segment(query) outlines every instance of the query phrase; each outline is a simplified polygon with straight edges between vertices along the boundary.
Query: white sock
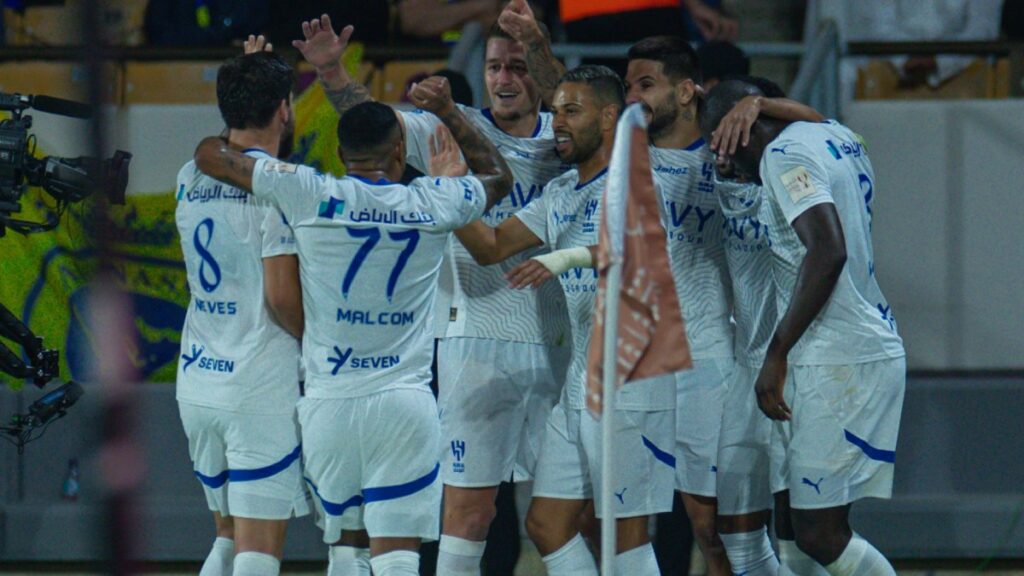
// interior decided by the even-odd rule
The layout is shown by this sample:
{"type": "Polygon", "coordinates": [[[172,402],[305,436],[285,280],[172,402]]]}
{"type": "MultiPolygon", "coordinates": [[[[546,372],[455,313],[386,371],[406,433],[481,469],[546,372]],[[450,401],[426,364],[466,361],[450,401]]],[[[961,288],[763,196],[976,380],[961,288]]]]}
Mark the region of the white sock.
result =
{"type": "Polygon", "coordinates": [[[404,550],[398,550],[370,558],[370,562],[374,576],[419,576],[419,552],[404,550]]]}
{"type": "Polygon", "coordinates": [[[855,533],[838,559],[824,568],[831,576],[895,576],[895,572],[892,566],[881,553],[868,542],[855,533]]]}
{"type": "Polygon", "coordinates": [[[780,562],[779,576],[828,576],[828,572],[818,563],[798,548],[795,541],[779,539],[778,542],[779,558],[780,562]]]}
{"type": "Polygon", "coordinates": [[[598,576],[598,571],[593,558],[582,537],[578,532],[570,541],[554,552],[542,558],[549,576],[598,576]]]}
{"type": "Polygon", "coordinates": [[[369,549],[343,545],[329,546],[329,560],[327,576],[371,576],[371,570],[369,549]]]}
{"type": "Polygon", "coordinates": [[[272,555],[253,551],[248,551],[235,554],[233,572],[236,576],[277,576],[280,571],[280,561],[272,555]]]}
{"type": "Polygon", "coordinates": [[[480,576],[481,572],[480,566],[486,545],[486,541],[473,541],[442,534],[440,538],[436,573],[440,576],[480,576]]]}
{"type": "Polygon", "coordinates": [[[615,574],[643,576],[660,576],[660,572],[652,545],[648,543],[641,546],[616,555],[615,560],[615,574]]]}
{"type": "Polygon", "coordinates": [[[779,561],[776,557],[771,545],[766,528],[757,531],[742,533],[727,534],[721,533],[719,535],[723,543],[734,574],[752,576],[777,576],[779,569],[779,561]]]}
{"type": "Polygon", "coordinates": [[[234,555],[234,540],[227,538],[217,537],[200,571],[199,576],[232,576],[232,570],[234,555]]]}

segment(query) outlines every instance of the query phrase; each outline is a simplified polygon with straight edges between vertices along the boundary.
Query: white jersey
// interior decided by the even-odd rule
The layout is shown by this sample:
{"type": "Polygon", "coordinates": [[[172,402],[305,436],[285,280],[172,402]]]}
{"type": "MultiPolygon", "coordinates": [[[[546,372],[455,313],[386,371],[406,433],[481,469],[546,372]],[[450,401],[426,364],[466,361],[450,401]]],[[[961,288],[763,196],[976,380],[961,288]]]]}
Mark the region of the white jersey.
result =
{"type": "MultiPolygon", "coordinates": [[[[797,365],[853,364],[905,356],[902,341],[896,330],[895,318],[876,281],[871,238],[872,203],[874,195],[874,173],[860,137],[841,124],[832,121],[824,123],[797,122],[791,125],[769,144],[760,164],[760,174],[770,198],[769,205],[775,216],[791,224],[805,211],[818,204],[833,203],[842,225],[846,246],[847,260],[830,300],[790,352],[789,363],[797,365]]],[[[777,283],[777,298],[780,317],[788,310],[800,266],[807,251],[791,225],[773,239],[774,273],[777,283]]]]}
{"type": "Polygon", "coordinates": [[[650,148],[651,163],[660,199],[662,222],[665,228],[670,264],[693,358],[698,359],[733,357],[733,331],[731,321],[731,294],[722,238],[723,217],[715,194],[714,159],[710,147],[701,139],[685,149],[650,148]]]}
{"type": "Polygon", "coordinates": [[[724,243],[732,289],[733,315],[735,323],[735,354],[738,361],[749,367],[760,367],[777,323],[776,293],[772,270],[772,240],[790,225],[774,218],[765,201],[764,189],[754,185],[718,181],[715,185],[724,220],[724,243]]]}
{"type": "MultiPolygon", "coordinates": [[[[558,287],[550,283],[537,290],[510,290],[504,273],[545,249],[535,249],[516,255],[502,263],[481,267],[458,241],[452,241],[446,263],[451,269],[452,281],[442,286],[439,303],[450,303],[439,321],[448,322],[443,334],[447,337],[471,337],[552,345],[567,344],[569,328],[564,299],[558,287]]],[[[498,149],[509,165],[514,179],[513,191],[484,214],[483,222],[494,227],[541,197],[549,180],[569,169],[555,154],[550,113],[540,113],[534,134],[528,138],[513,137],[498,128],[489,111],[460,106],[463,113],[498,149]]],[[[402,113],[406,129],[407,162],[425,173],[430,156],[427,141],[441,122],[435,115],[420,111],[402,113]]]]}
{"type": "Polygon", "coordinates": [[[431,378],[433,306],[439,269],[450,232],[479,218],[486,204],[486,193],[478,178],[418,178],[407,186],[383,181],[371,182],[357,177],[333,178],[305,166],[261,160],[254,166],[253,193],[260,198],[273,199],[294,229],[298,247],[305,316],[303,359],[306,369],[306,396],[317,398],[349,398],[397,388],[427,388],[431,378]]]}
{"type": "MultiPolygon", "coordinates": [[[[194,162],[189,162],[179,172],[177,179],[177,204],[175,218],[180,237],[191,297],[181,337],[181,354],[178,365],[176,396],[182,402],[236,412],[263,414],[292,413],[298,400],[299,342],[272,320],[265,303],[262,258],[296,253],[295,240],[291,230],[274,205],[210,178],[198,171],[194,162]]],[[[261,151],[247,151],[251,157],[270,158],[261,151]]]]}
{"type": "MultiPolygon", "coordinates": [[[[587,182],[580,184],[578,171],[574,169],[550,181],[541,200],[518,213],[516,217],[551,249],[559,249],[598,245],[602,198],[607,182],[607,168],[587,182]]],[[[576,268],[560,275],[559,280],[567,302],[572,332],[572,355],[561,399],[574,409],[582,409],[586,406],[585,396],[587,361],[598,282],[597,268],[576,268]]],[[[621,389],[617,406],[621,409],[647,410],[671,406],[674,399],[674,379],[662,379],[658,382],[628,385],[621,389]]]]}

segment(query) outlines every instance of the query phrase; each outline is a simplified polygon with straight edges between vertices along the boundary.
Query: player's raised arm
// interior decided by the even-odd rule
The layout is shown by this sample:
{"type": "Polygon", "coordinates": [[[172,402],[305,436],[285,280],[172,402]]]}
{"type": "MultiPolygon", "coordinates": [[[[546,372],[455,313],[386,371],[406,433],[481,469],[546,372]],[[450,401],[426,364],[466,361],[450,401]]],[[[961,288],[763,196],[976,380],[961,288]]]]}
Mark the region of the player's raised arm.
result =
{"type": "Polygon", "coordinates": [[[340,61],[355,28],[350,25],[343,28],[340,34],[334,32],[330,18],[326,13],[319,18],[303,22],[302,27],[304,40],[295,40],[291,44],[301,52],[306,61],[315,67],[319,79],[325,90],[326,96],[340,116],[346,111],[357,104],[372,100],[367,87],[352,79],[344,68],[340,61]]]}
{"type": "Polygon", "coordinates": [[[422,109],[434,113],[447,127],[458,144],[467,165],[474,175],[483,185],[487,194],[486,210],[490,208],[509,193],[513,184],[513,179],[508,165],[495,146],[469,121],[452,100],[447,79],[440,77],[430,77],[421,82],[414,84],[409,93],[410,100],[422,109]]]}
{"type": "Polygon", "coordinates": [[[786,98],[771,98],[761,95],[750,95],[739,101],[729,113],[724,116],[714,134],[711,144],[712,150],[729,155],[735,154],[739,144],[745,146],[749,144],[751,128],[760,114],[781,120],[794,121],[820,122],[826,119],[817,110],[800,102],[786,98]]]}
{"type": "Polygon", "coordinates": [[[549,37],[544,32],[526,0],[512,0],[501,13],[498,20],[499,25],[517,41],[521,43],[525,51],[528,70],[538,87],[544,104],[550,106],[559,80],[566,73],[566,68],[553,54],[549,37]]]}
{"type": "Polygon", "coordinates": [[[212,178],[216,179],[248,192],[252,193],[252,180],[256,159],[231,148],[225,140],[219,137],[207,137],[201,141],[194,154],[194,159],[199,170],[212,178]]]}

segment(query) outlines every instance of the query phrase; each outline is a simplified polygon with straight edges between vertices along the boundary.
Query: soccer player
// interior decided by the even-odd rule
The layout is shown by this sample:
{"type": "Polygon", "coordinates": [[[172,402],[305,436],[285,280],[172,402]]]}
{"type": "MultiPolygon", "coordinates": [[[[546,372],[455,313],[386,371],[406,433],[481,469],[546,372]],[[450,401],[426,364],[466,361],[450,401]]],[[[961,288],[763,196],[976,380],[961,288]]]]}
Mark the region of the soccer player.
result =
{"type": "MultiPolygon", "coordinates": [[[[624,104],[622,82],[613,71],[601,66],[583,66],[566,74],[555,91],[552,105],[557,153],[576,168],[549,182],[542,199],[494,228],[480,222],[456,233],[479,263],[490,264],[544,243],[561,251],[570,248],[569,256],[591,262],[592,254],[588,248],[597,244],[601,205],[617,120],[624,104]]],[[[539,548],[550,576],[598,574],[592,557],[577,527],[577,517],[601,485],[600,424],[585,408],[586,361],[597,283],[597,271],[590,267],[561,266],[569,270],[558,277],[569,306],[573,338],[572,360],[561,399],[549,418],[537,470],[533,496],[527,519],[527,530],[539,548]]],[[[613,510],[596,509],[597,515],[614,514],[618,521],[618,571],[630,574],[659,574],[646,529],[649,515],[672,509],[673,458],[669,452],[674,436],[674,381],[670,378],[620,389],[617,402],[615,446],[623,461],[614,489],[619,498],[613,510]]],[[[509,278],[519,287],[539,264],[531,260],[514,269],[509,278]]]]}
{"type": "MultiPolygon", "coordinates": [[[[176,394],[194,468],[215,518],[217,538],[200,574],[207,576],[235,574],[278,574],[288,518],[309,513],[301,473],[299,432],[296,420],[296,404],[299,398],[299,340],[304,329],[295,240],[291,230],[274,205],[207,177],[190,161],[178,174],[176,221],[181,239],[191,297],[182,334],[176,394]]],[[[292,69],[281,57],[265,52],[236,57],[219,68],[217,80],[218,107],[229,130],[230,145],[246,151],[248,159],[275,158],[280,141],[291,137],[294,118],[291,108],[292,69]]]]}
{"type": "MultiPolygon", "coordinates": [[[[553,283],[534,291],[510,291],[502,274],[540,251],[531,249],[497,266],[484,267],[477,264],[461,245],[453,242],[446,266],[453,274],[452,293],[440,299],[446,329],[438,349],[438,359],[443,455],[441,476],[445,485],[442,533],[437,572],[447,575],[478,575],[488,529],[496,513],[494,502],[499,483],[511,479],[528,480],[533,470],[547,417],[557,400],[569,359],[569,328],[563,295],[553,283]]],[[[535,82],[527,72],[523,47],[495,26],[486,45],[485,82],[492,105],[490,109],[459,108],[500,151],[512,169],[515,182],[513,192],[483,215],[487,225],[496,226],[541,197],[547,182],[567,169],[555,153],[551,114],[540,112],[540,97],[535,82]]],[[[353,29],[348,26],[337,36],[327,15],[303,25],[305,40],[296,42],[307,61],[315,66],[329,98],[339,112],[370,98],[366,88],[350,79],[338,62],[353,29]]],[[[441,121],[433,114],[416,111],[397,113],[405,134],[407,160],[412,166],[427,172],[429,156],[428,140],[441,121]]]]}
{"type": "Polygon", "coordinates": [[[430,325],[438,274],[450,231],[477,219],[512,189],[511,173],[494,146],[471,124],[451,100],[446,80],[432,77],[410,90],[411,101],[439,116],[458,143],[473,175],[459,178],[418,178],[408,186],[394,183],[404,171],[406,152],[402,129],[391,107],[370,101],[350,108],[339,121],[339,153],[350,175],[338,180],[303,166],[246,157],[213,138],[204,140],[196,151],[196,162],[205,173],[275,203],[290,223],[297,239],[306,323],[303,339],[303,359],[307,370],[306,395],[298,404],[307,479],[324,518],[324,541],[332,545],[346,542],[342,531],[368,531],[372,572],[379,576],[418,575],[420,539],[437,539],[441,491],[439,481],[440,430],[436,404],[429,388],[432,344],[430,325]]]}
{"type": "MultiPolygon", "coordinates": [[[[839,123],[791,122],[760,116],[750,130],[749,139],[726,157],[738,176],[763,184],[772,217],[789,223],[771,241],[779,320],[769,343],[755,387],[759,408],[775,422],[772,440],[772,488],[776,496],[776,515],[791,519],[797,546],[834,576],[895,573],[881,553],[849,528],[849,512],[853,502],[866,497],[890,498],[897,436],[905,385],[905,354],[893,314],[876,281],[870,233],[875,176],[862,140],[839,123]]],[[[736,102],[761,92],[750,83],[727,80],[711,91],[701,118],[702,131],[709,138],[736,102]]]]}
{"type": "MultiPolygon", "coordinates": [[[[730,566],[716,531],[717,493],[724,475],[728,503],[717,531],[731,534],[727,539],[742,567],[758,565],[773,558],[765,527],[771,502],[767,494],[758,502],[746,502],[751,470],[723,474],[717,462],[720,433],[726,398],[732,384],[734,364],[731,292],[722,239],[723,221],[712,179],[715,159],[710,148],[701,137],[696,115],[698,87],[701,77],[695,53],[686,41],[670,36],[647,37],[630,48],[626,85],[626,103],[641,103],[646,111],[651,141],[651,161],[662,202],[662,220],[666,230],[670,261],[695,367],[677,374],[676,429],[676,485],[692,522],[697,540],[713,576],[729,575],[730,566]]],[[[551,87],[543,82],[563,67],[551,53],[549,43],[537,32],[536,21],[525,2],[512,1],[498,20],[527,47],[527,60],[532,74],[540,80],[541,94],[548,94],[551,87]]],[[[816,120],[822,118],[811,109],[789,100],[763,99],[757,103],[766,113],[794,119],[816,120]]],[[[733,565],[736,573],[745,571],[733,565]]]]}

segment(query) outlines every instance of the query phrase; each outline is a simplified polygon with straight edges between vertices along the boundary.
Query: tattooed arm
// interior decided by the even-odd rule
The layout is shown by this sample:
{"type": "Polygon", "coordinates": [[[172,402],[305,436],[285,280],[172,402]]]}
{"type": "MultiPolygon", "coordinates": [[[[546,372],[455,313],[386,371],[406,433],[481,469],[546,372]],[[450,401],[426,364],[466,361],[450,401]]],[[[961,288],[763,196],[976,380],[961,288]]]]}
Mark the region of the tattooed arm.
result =
{"type": "Polygon", "coordinates": [[[418,106],[438,116],[451,133],[458,144],[467,165],[474,175],[483,185],[487,194],[487,210],[510,192],[513,182],[509,167],[492,142],[486,138],[465,116],[452,100],[447,79],[440,77],[430,77],[414,85],[409,93],[410,100],[418,106]]]}
{"type": "Polygon", "coordinates": [[[524,46],[528,70],[538,87],[544,104],[550,107],[558,82],[566,71],[565,67],[553,54],[549,40],[541,29],[529,5],[527,0],[512,0],[502,12],[498,21],[502,28],[524,46]]]}
{"type": "Polygon", "coordinates": [[[194,159],[199,170],[210,177],[251,193],[252,189],[252,180],[256,159],[231,148],[225,140],[219,137],[207,137],[201,141],[194,154],[194,159]]]}
{"type": "Polygon", "coordinates": [[[343,28],[340,35],[334,32],[329,15],[325,14],[318,19],[303,22],[302,27],[305,40],[296,40],[291,44],[302,53],[305,60],[315,67],[320,81],[324,88],[327,97],[339,115],[358,104],[372,99],[367,88],[350,77],[340,61],[342,55],[354,30],[352,25],[343,28]]]}

